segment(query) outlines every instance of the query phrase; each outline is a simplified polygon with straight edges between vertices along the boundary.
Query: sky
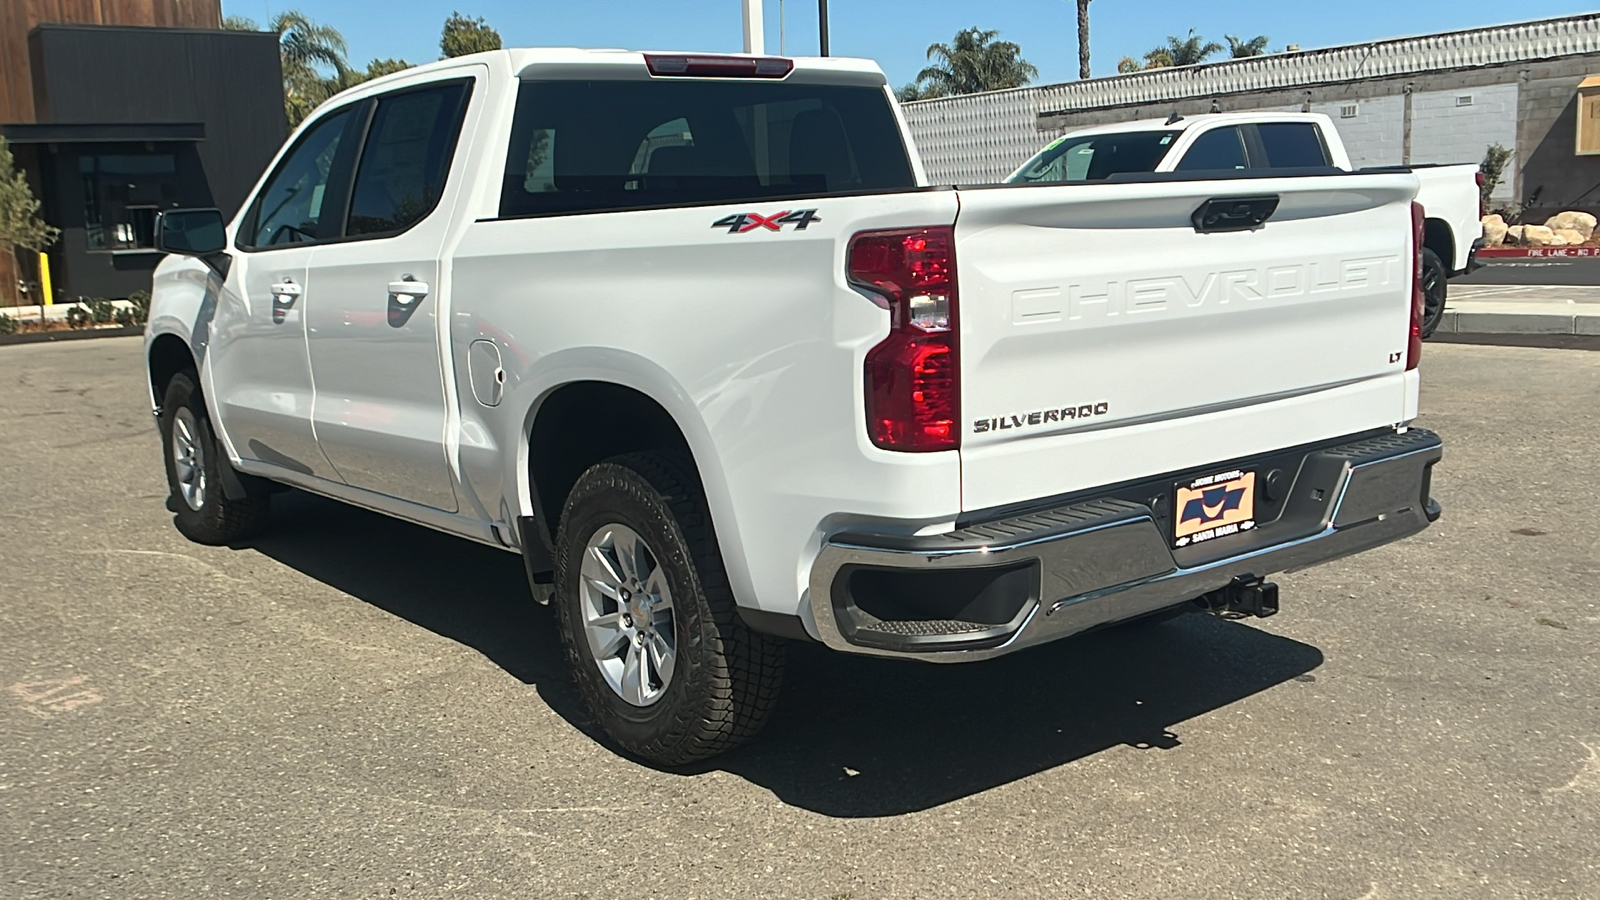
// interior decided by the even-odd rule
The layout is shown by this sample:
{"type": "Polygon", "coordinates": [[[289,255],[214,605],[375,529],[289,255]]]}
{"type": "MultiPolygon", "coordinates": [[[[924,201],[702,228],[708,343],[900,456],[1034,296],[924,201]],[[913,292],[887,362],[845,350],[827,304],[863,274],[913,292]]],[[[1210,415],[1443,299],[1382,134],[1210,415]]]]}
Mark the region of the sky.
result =
{"type": "MultiPolygon", "coordinates": [[[[452,11],[483,17],[500,32],[507,46],[566,46],[739,52],[742,47],[741,0],[575,0],[223,0],[224,13],[263,21],[286,9],[298,9],[317,22],[338,28],[349,42],[351,63],[363,68],[369,59],[394,57],[417,63],[437,59],[440,27],[452,11]]],[[[1227,33],[1246,38],[1267,34],[1274,49],[1295,43],[1306,49],[1593,11],[1593,6],[1571,1],[1508,3],[1500,0],[1133,0],[1091,0],[1091,65],[1095,76],[1114,75],[1119,58],[1142,55],[1170,35],[1186,35],[1191,28],[1220,44],[1227,33]]],[[[895,86],[910,82],[925,64],[927,46],[950,41],[958,30],[972,26],[1000,30],[1001,38],[1020,44],[1023,57],[1040,70],[1039,84],[1077,78],[1075,0],[829,0],[832,54],[876,59],[895,86]]],[[[817,0],[763,0],[768,54],[780,51],[779,9],[783,8],[783,49],[790,55],[815,55],[818,47],[817,0]]]]}

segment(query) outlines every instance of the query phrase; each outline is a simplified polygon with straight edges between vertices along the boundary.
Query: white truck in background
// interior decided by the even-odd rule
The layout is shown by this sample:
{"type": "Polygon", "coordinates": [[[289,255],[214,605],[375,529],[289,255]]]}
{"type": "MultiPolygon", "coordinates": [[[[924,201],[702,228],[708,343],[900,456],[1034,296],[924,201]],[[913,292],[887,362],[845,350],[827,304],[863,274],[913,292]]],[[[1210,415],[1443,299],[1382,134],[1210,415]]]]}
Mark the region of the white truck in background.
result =
{"type": "Polygon", "coordinates": [[[345,91],[308,116],[231,222],[215,209],[165,212],[145,353],[177,528],[196,542],[237,543],[266,525],[272,493],[291,486],[522,555],[536,597],[553,603],[578,691],[605,732],[628,753],[665,765],[714,755],[754,735],[773,706],[787,640],[817,641],[836,651],[952,663],[989,658],[1113,623],[1198,607],[1266,616],[1278,609],[1270,574],[1342,557],[1418,533],[1440,514],[1429,486],[1441,439],[1409,424],[1418,415],[1421,222],[1412,172],[1179,172],[1089,184],[963,189],[929,186],[883,74],[870,61],[543,49],[487,52],[409,69],[345,91]]]}
{"type": "MultiPolygon", "coordinates": [[[[1008,183],[1064,183],[1096,180],[1139,172],[1182,172],[1336,168],[1349,172],[1353,165],[1330,117],[1315,113],[1236,112],[1142,120],[1074,130],[1053,141],[1004,180],[1008,183]]],[[[1443,317],[1448,279],[1476,269],[1476,253],[1482,246],[1482,176],[1476,164],[1421,165],[1363,170],[1368,172],[1409,170],[1419,178],[1418,200],[1425,212],[1423,338],[1430,337],[1443,317]]]]}

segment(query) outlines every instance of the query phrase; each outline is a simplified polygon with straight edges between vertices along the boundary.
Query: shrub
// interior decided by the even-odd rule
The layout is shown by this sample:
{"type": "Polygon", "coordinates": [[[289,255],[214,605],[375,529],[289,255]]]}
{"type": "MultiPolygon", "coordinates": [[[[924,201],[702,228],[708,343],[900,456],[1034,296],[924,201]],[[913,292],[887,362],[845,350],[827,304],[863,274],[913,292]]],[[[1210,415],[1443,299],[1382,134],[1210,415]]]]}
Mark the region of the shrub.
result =
{"type": "Polygon", "coordinates": [[[112,322],[115,308],[111,301],[104,299],[92,299],[87,302],[92,322],[96,324],[108,324],[112,322]]]}
{"type": "Polygon", "coordinates": [[[1482,206],[1486,209],[1490,206],[1489,197],[1502,180],[1505,167],[1511,156],[1511,151],[1496,142],[1488,146],[1483,160],[1480,165],[1480,171],[1483,176],[1483,183],[1480,189],[1482,206]]]}
{"type": "Polygon", "coordinates": [[[68,310],[66,316],[66,321],[69,326],[76,329],[86,327],[91,321],[91,312],[83,303],[79,302],[72,305],[68,310]]]}
{"type": "Polygon", "coordinates": [[[8,335],[16,333],[18,329],[18,324],[17,320],[6,314],[0,312],[0,335],[8,335]]]}
{"type": "Polygon", "coordinates": [[[141,325],[147,324],[151,297],[150,292],[141,290],[133,293],[127,298],[132,306],[132,324],[141,325]]]}

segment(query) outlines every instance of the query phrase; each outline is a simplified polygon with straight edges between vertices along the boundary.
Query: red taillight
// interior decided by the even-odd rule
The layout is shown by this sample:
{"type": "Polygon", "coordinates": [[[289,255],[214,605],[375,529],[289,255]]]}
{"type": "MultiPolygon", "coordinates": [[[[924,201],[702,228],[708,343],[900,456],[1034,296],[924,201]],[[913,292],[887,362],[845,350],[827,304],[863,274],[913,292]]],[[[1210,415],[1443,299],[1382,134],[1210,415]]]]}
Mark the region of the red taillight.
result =
{"type": "Polygon", "coordinates": [[[775,57],[712,56],[706,55],[668,55],[646,54],[645,58],[649,72],[655,76],[747,78],[783,79],[793,70],[793,61],[787,58],[775,57]]]}
{"type": "Polygon", "coordinates": [[[1485,184],[1485,174],[1479,169],[1475,174],[1475,178],[1476,184],[1479,190],[1479,215],[1481,220],[1487,213],[1487,208],[1484,196],[1483,188],[1485,184]]]}
{"type": "Polygon", "coordinates": [[[1407,371],[1418,367],[1422,350],[1422,326],[1425,313],[1425,300],[1423,276],[1424,207],[1414,201],[1411,205],[1413,270],[1412,289],[1412,301],[1406,362],[1407,371]]]}
{"type": "Polygon", "coordinates": [[[870,440],[882,449],[921,452],[956,449],[960,444],[959,367],[954,239],[951,226],[865,232],[853,236],[847,252],[847,273],[853,286],[887,300],[891,315],[890,334],[867,354],[864,373],[867,427],[870,440]]]}

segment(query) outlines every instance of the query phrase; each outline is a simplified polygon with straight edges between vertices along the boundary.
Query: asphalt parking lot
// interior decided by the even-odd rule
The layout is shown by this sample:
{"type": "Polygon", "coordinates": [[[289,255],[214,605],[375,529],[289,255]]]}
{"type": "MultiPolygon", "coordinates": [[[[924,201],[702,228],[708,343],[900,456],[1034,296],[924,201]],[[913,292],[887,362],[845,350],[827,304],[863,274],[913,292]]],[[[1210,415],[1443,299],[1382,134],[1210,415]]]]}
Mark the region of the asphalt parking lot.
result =
{"type": "Polygon", "coordinates": [[[0,350],[0,848],[0,897],[243,897],[794,898],[1031,897],[1600,898],[1600,503],[1600,354],[1560,350],[1429,344],[1421,422],[1447,438],[1434,486],[1446,518],[1411,541],[1280,580],[1284,612],[1250,624],[1194,615],[1166,624],[1085,636],[986,664],[948,667],[837,657],[810,646],[794,647],[784,700],[760,742],[685,774],[643,769],[596,743],[565,678],[550,614],[529,601],[516,557],[295,493],[278,498],[271,533],[237,550],[189,545],[172,527],[134,337],[0,350]]]}

